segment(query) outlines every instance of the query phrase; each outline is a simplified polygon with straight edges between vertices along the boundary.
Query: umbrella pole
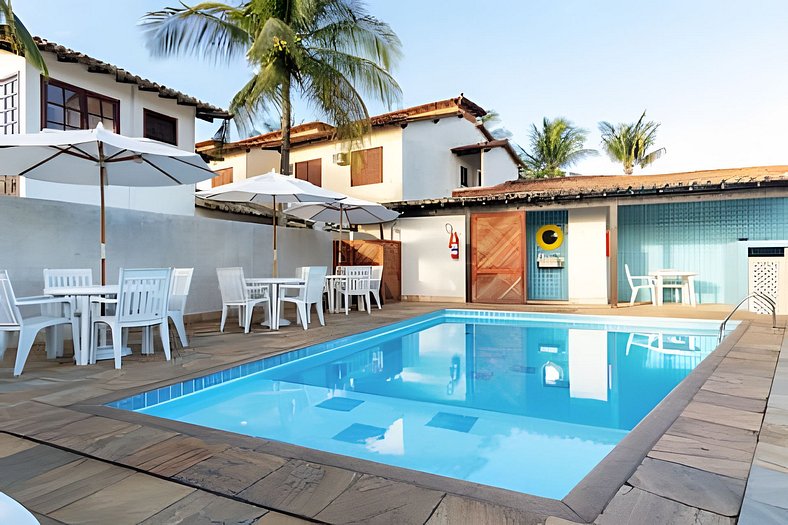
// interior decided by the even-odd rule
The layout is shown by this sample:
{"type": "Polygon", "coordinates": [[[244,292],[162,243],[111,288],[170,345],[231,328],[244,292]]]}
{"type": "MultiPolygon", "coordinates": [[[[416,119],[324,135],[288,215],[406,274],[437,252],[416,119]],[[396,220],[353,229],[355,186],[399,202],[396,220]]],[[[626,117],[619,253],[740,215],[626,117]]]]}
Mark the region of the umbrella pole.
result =
{"type": "Polygon", "coordinates": [[[277,207],[276,198],[277,197],[273,196],[273,264],[272,273],[273,277],[278,277],[278,269],[277,246],[277,207]]]}
{"type": "Polygon", "coordinates": [[[98,142],[98,146],[100,173],[100,262],[101,284],[106,286],[106,238],[105,215],[105,195],[106,173],[106,169],[104,153],[103,142],[98,142]]]}
{"type": "Polygon", "coordinates": [[[338,246],[339,244],[338,255],[338,265],[342,265],[343,239],[342,240],[343,232],[343,212],[342,205],[340,202],[339,207],[340,214],[339,233],[339,241],[338,246]]]}

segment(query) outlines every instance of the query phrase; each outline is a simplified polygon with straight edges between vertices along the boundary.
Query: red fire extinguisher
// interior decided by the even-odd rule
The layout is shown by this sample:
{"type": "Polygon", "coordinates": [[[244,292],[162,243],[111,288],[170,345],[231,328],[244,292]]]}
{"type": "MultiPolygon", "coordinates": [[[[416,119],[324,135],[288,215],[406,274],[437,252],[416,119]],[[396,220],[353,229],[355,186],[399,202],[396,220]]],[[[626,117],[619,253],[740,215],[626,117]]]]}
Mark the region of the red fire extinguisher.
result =
{"type": "Polygon", "coordinates": [[[449,234],[449,241],[448,246],[450,253],[451,259],[455,260],[459,260],[459,237],[457,233],[451,225],[447,224],[447,230],[449,234]]]}

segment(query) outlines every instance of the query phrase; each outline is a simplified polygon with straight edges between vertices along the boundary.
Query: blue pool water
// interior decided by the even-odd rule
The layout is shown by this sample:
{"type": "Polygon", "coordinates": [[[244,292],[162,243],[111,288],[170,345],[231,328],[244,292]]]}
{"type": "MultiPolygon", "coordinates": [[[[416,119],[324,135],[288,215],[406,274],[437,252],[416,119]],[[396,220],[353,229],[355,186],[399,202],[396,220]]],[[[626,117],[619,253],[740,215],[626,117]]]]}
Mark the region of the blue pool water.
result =
{"type": "Polygon", "coordinates": [[[283,442],[425,472],[556,499],[562,498],[717,345],[714,322],[665,320],[454,310],[446,310],[386,327],[277,356],[111,403],[117,408],[283,442]]]}

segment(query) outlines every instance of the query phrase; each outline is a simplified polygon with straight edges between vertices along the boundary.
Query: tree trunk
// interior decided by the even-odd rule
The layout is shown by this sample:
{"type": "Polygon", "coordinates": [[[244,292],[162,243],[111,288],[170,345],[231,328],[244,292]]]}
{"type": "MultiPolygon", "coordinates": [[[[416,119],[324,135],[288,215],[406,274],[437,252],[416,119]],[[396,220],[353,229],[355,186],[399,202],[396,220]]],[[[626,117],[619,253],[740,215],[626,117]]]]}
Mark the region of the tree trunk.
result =
{"type": "Polygon", "coordinates": [[[282,106],[281,123],[282,137],[280,161],[280,173],[286,175],[290,175],[290,150],[291,128],[291,109],[290,86],[290,77],[288,76],[282,85],[282,106]]]}

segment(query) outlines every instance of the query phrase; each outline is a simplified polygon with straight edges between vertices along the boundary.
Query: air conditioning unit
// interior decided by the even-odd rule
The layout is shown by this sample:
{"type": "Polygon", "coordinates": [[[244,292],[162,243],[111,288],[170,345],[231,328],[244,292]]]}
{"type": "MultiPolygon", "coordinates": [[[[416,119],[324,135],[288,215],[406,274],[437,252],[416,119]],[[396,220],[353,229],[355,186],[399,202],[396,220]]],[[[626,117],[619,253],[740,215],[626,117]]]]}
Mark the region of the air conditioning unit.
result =
{"type": "Polygon", "coordinates": [[[346,166],[350,164],[350,153],[337,153],[332,156],[333,163],[342,166],[346,166]]]}

